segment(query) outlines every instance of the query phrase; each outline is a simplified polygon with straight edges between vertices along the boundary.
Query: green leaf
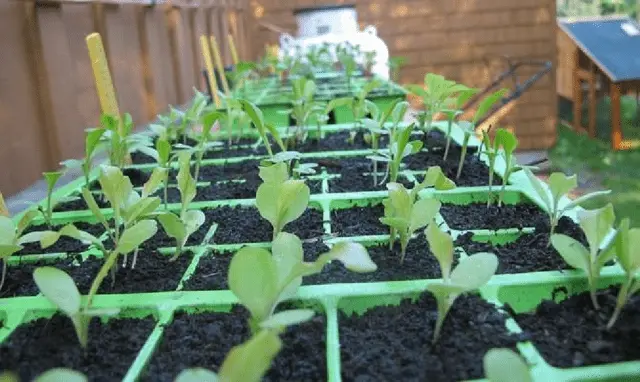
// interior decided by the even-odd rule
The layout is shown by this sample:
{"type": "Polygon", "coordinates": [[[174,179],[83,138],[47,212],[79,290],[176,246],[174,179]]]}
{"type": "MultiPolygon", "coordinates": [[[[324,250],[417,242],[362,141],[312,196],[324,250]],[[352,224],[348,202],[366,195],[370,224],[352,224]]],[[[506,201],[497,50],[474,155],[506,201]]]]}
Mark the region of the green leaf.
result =
{"type": "Polygon", "coordinates": [[[185,369],[180,372],[176,378],[174,382],[216,382],[220,381],[220,380],[217,374],[211,371],[204,368],[191,368],[189,369],[185,369]]]}
{"type": "Polygon", "coordinates": [[[281,229],[288,223],[300,217],[304,212],[308,205],[310,197],[310,188],[301,180],[288,180],[280,184],[263,183],[258,189],[256,197],[256,203],[261,216],[270,222],[277,230],[281,229]]]}
{"type": "Polygon", "coordinates": [[[629,277],[632,277],[640,268],[640,250],[634,246],[640,243],[640,228],[629,228],[629,219],[625,217],[622,221],[617,231],[617,235],[615,239],[615,250],[617,258],[620,264],[629,277]]]}
{"type": "Polygon", "coordinates": [[[239,101],[241,104],[244,111],[249,117],[254,125],[255,125],[257,129],[261,130],[265,130],[265,125],[264,116],[261,110],[254,104],[244,99],[240,99],[239,101]]]}
{"type": "Polygon", "coordinates": [[[302,276],[295,277],[296,268],[303,262],[303,250],[302,243],[296,235],[284,232],[280,232],[273,241],[272,246],[272,256],[276,264],[277,274],[277,283],[279,292],[278,301],[283,301],[294,296],[298,288],[302,282],[302,276]]]}
{"type": "Polygon", "coordinates": [[[39,242],[42,248],[47,248],[55,244],[60,237],[60,233],[55,231],[35,231],[26,234],[20,237],[17,243],[18,245],[22,245],[26,243],[39,242]]]}
{"type": "Polygon", "coordinates": [[[526,175],[529,181],[536,193],[542,200],[548,213],[553,213],[553,201],[549,198],[551,197],[548,192],[543,182],[539,178],[534,175],[530,169],[526,168],[524,170],[526,175]]]}
{"type": "Polygon", "coordinates": [[[0,215],[0,244],[5,245],[13,244],[16,239],[16,227],[12,219],[6,216],[0,215]]]}
{"type": "Polygon", "coordinates": [[[441,207],[441,203],[437,199],[431,198],[427,198],[417,201],[413,206],[411,212],[409,233],[411,234],[418,229],[423,227],[430,223],[435,217],[441,207]]]}
{"type": "Polygon", "coordinates": [[[53,267],[46,266],[38,268],[33,272],[33,277],[36,284],[43,295],[67,316],[72,317],[80,313],[81,305],[81,296],[73,279],[65,272],[53,267]]]}
{"type": "Polygon", "coordinates": [[[498,145],[499,146],[503,147],[506,153],[511,154],[514,152],[518,144],[516,136],[512,133],[505,129],[501,128],[496,130],[495,139],[498,145]]]}
{"type": "Polygon", "coordinates": [[[285,151],[278,153],[273,156],[272,160],[276,162],[288,162],[292,160],[301,158],[301,153],[296,151],[285,151]]]}
{"type": "Polygon", "coordinates": [[[377,266],[371,259],[366,248],[362,244],[354,242],[338,242],[331,247],[330,251],[326,253],[326,256],[332,260],[338,260],[350,271],[358,273],[367,273],[377,271],[377,266]]]}
{"type": "Polygon", "coordinates": [[[100,239],[89,233],[84,231],[80,230],[71,223],[62,228],[60,231],[60,235],[67,236],[86,243],[94,244],[102,248],[102,243],[100,239]]]}
{"type": "Polygon", "coordinates": [[[60,381],[69,382],[87,382],[88,378],[80,372],[73,370],[65,368],[55,368],[47,371],[37,377],[34,382],[62,382],[60,381]]]}
{"type": "Polygon", "coordinates": [[[589,251],[578,241],[568,236],[560,234],[553,234],[550,239],[551,243],[556,250],[571,267],[582,270],[586,272],[589,268],[589,251]]]}
{"type": "Polygon", "coordinates": [[[551,192],[553,196],[554,200],[558,200],[563,196],[567,194],[573,189],[577,187],[577,175],[567,176],[563,173],[559,172],[555,172],[550,175],[548,181],[551,192]]]}
{"type": "Polygon", "coordinates": [[[147,197],[145,198],[141,198],[127,209],[126,224],[129,225],[134,222],[146,217],[156,211],[161,204],[161,200],[157,197],[147,197]]]}
{"type": "Polygon", "coordinates": [[[353,98],[349,97],[342,97],[340,98],[335,98],[329,101],[325,110],[326,110],[326,114],[337,108],[342,107],[348,106],[352,105],[353,101],[353,98]]]}
{"type": "Polygon", "coordinates": [[[575,199],[568,203],[562,211],[566,211],[581,205],[593,199],[607,195],[611,194],[611,190],[600,190],[602,191],[597,191],[587,194],[581,196],[575,199]]]}
{"type": "Polygon", "coordinates": [[[187,230],[185,225],[181,219],[172,212],[166,212],[157,216],[158,221],[159,221],[167,235],[175,239],[180,242],[187,236],[187,230]]]}
{"type": "Polygon", "coordinates": [[[133,188],[128,177],[124,176],[122,172],[118,167],[103,165],[101,169],[101,173],[99,177],[99,181],[102,190],[105,196],[109,201],[113,209],[114,208],[120,208],[125,199],[129,196],[133,188]]]}
{"type": "Polygon", "coordinates": [[[39,214],[38,210],[30,210],[25,213],[24,214],[18,222],[16,229],[16,235],[18,236],[20,235],[30,226],[32,222],[39,214]]]}
{"type": "Polygon", "coordinates": [[[263,320],[269,316],[271,309],[277,298],[278,292],[278,282],[277,265],[268,251],[262,248],[252,247],[244,247],[235,254],[231,260],[228,273],[228,281],[230,289],[239,300],[251,313],[251,315],[259,321],[263,320]]]}
{"type": "Polygon", "coordinates": [[[57,171],[55,172],[44,172],[43,175],[48,187],[49,193],[52,191],[55,186],[55,185],[60,178],[63,174],[62,172],[57,171]]]}
{"type": "Polygon", "coordinates": [[[262,330],[246,342],[232,349],[223,363],[220,369],[219,376],[220,380],[226,381],[259,382],[270,367],[273,360],[283,346],[277,334],[270,330],[262,330]]]}
{"type": "Polygon", "coordinates": [[[501,89],[486,97],[481,101],[476,112],[473,120],[474,124],[481,118],[499,101],[504,97],[504,95],[508,93],[508,89],[501,89]]]}
{"type": "Polygon", "coordinates": [[[399,217],[393,217],[389,216],[391,217],[385,217],[379,218],[380,222],[385,225],[389,226],[395,229],[400,232],[403,232],[408,231],[408,228],[411,222],[406,219],[399,217]]]}
{"type": "Polygon", "coordinates": [[[4,259],[7,258],[12,255],[21,250],[23,247],[19,245],[7,244],[0,244],[0,259],[4,259]]]}
{"type": "Polygon", "coordinates": [[[178,155],[179,169],[177,176],[177,181],[181,196],[181,200],[183,205],[184,206],[188,205],[195,197],[197,192],[197,185],[195,180],[190,172],[190,163],[191,153],[187,152],[183,152],[178,155]]]}
{"type": "Polygon", "coordinates": [[[284,182],[289,179],[288,166],[283,162],[279,162],[269,166],[259,166],[259,175],[263,182],[268,183],[273,183],[280,184],[284,182]]]}
{"type": "Polygon", "coordinates": [[[86,135],[85,142],[85,160],[90,160],[92,157],[96,149],[100,142],[100,141],[106,130],[101,128],[97,128],[99,129],[88,130],[86,135]]]}
{"type": "Polygon", "coordinates": [[[167,140],[163,138],[159,138],[156,142],[156,150],[158,153],[158,160],[163,167],[167,166],[170,158],[172,147],[171,149],[171,145],[167,140]]]}
{"type": "Polygon", "coordinates": [[[157,225],[155,221],[149,220],[143,220],[123,231],[116,248],[116,252],[120,254],[126,254],[131,252],[137,248],[143,243],[155,235],[157,231],[157,225]]]}
{"type": "Polygon", "coordinates": [[[144,184],[142,192],[142,197],[144,198],[154,193],[166,180],[168,176],[168,169],[163,167],[155,167],[153,170],[151,175],[148,181],[144,184]]]}
{"type": "Polygon", "coordinates": [[[582,210],[578,212],[578,218],[580,226],[584,232],[587,239],[592,257],[594,258],[602,242],[607,234],[611,231],[615,218],[613,207],[611,204],[607,204],[605,207],[594,210],[582,210]]]}
{"type": "Polygon", "coordinates": [[[182,219],[186,226],[186,230],[188,236],[197,231],[204,223],[206,218],[204,212],[197,210],[186,211],[182,219]]]}
{"type": "Polygon", "coordinates": [[[440,229],[436,222],[432,221],[428,226],[425,233],[431,253],[435,256],[439,263],[441,270],[443,279],[448,280],[451,272],[451,268],[453,261],[453,252],[454,248],[453,244],[453,240],[451,236],[440,229]]]}
{"type": "Polygon", "coordinates": [[[88,188],[84,187],[82,189],[82,194],[83,198],[89,209],[97,220],[97,221],[101,223],[108,229],[108,224],[106,219],[102,213],[93,195],[88,188]]]}
{"type": "Polygon", "coordinates": [[[483,358],[483,365],[487,379],[491,382],[531,382],[532,380],[528,366],[520,356],[510,349],[506,348],[495,348],[488,351],[483,358]]]}
{"type": "Polygon", "coordinates": [[[392,122],[397,123],[395,124],[402,122],[406,113],[409,108],[409,103],[406,101],[401,101],[395,105],[391,113],[391,118],[392,122]]]}
{"type": "Polygon", "coordinates": [[[289,326],[296,325],[310,320],[314,317],[315,313],[312,309],[296,309],[294,310],[288,310],[276,313],[272,315],[264,321],[260,323],[260,327],[266,329],[283,329],[289,326]]]}
{"type": "Polygon", "coordinates": [[[424,89],[422,85],[413,84],[409,84],[405,86],[406,90],[411,93],[418,96],[418,97],[425,98],[427,94],[426,90],[424,89]]]}
{"type": "Polygon", "coordinates": [[[476,253],[461,261],[451,273],[450,280],[452,285],[457,285],[464,288],[464,291],[470,291],[478,289],[486,284],[496,272],[498,265],[498,258],[492,253],[476,253]]]}

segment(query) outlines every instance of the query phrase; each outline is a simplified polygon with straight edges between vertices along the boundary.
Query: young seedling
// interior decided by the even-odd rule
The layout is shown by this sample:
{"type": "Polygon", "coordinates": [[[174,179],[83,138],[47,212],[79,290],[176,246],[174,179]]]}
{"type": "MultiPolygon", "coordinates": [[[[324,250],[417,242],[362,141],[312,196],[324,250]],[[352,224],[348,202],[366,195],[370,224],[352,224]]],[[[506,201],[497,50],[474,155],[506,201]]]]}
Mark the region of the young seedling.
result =
{"type": "Polygon", "coordinates": [[[616,255],[619,262],[625,273],[626,277],[619,289],[615,310],[608,323],[606,328],[611,329],[617,320],[624,306],[631,297],[640,290],[640,280],[637,278],[640,273],[640,249],[635,247],[640,241],[640,228],[629,228],[629,220],[624,218],[618,229],[615,244],[616,255]]]}
{"type": "Polygon", "coordinates": [[[522,170],[521,166],[517,165],[517,161],[515,157],[515,153],[518,143],[517,139],[513,133],[505,129],[498,129],[496,132],[495,139],[497,146],[501,147],[503,152],[506,165],[503,178],[502,179],[502,185],[498,200],[498,208],[503,204],[505,189],[511,174],[522,170]]]}
{"type": "Polygon", "coordinates": [[[469,142],[471,135],[475,133],[476,125],[479,120],[498,102],[499,102],[507,91],[506,89],[501,89],[489,95],[481,101],[475,114],[472,122],[466,121],[462,121],[458,122],[458,126],[463,130],[464,134],[462,148],[456,177],[458,180],[462,172],[469,142]]]}
{"type": "MultiPolygon", "coordinates": [[[[399,83],[399,76],[401,67],[406,64],[408,58],[400,56],[389,57],[389,62],[390,74],[391,80],[395,83],[399,83]]],[[[392,88],[389,86],[389,92],[392,92],[392,88]]]]}
{"type": "Polygon", "coordinates": [[[44,207],[38,205],[38,209],[42,216],[44,221],[50,230],[52,225],[53,207],[55,203],[53,200],[53,192],[56,184],[64,172],[56,171],[54,172],[44,172],[43,174],[45,181],[47,185],[47,195],[45,205],[44,207]]]}
{"type": "Polygon", "coordinates": [[[447,125],[446,142],[444,155],[443,160],[447,160],[448,155],[452,138],[452,128],[455,118],[463,113],[462,108],[467,101],[474,95],[478,92],[478,89],[468,88],[458,92],[456,96],[449,100],[453,104],[453,108],[445,108],[440,111],[445,117],[447,121],[447,125]]]}
{"type": "Polygon", "coordinates": [[[440,208],[441,204],[437,199],[429,198],[418,200],[418,195],[421,190],[429,187],[433,187],[438,190],[447,190],[455,188],[455,184],[444,175],[440,167],[436,166],[429,168],[423,182],[415,186],[412,190],[407,190],[401,183],[388,183],[389,197],[383,201],[385,216],[379,220],[384,224],[390,226],[390,250],[398,237],[401,247],[400,263],[402,264],[404,260],[408,243],[414,233],[419,229],[424,227],[434,219],[440,208]]]}
{"type": "Polygon", "coordinates": [[[357,123],[361,123],[362,119],[366,117],[368,112],[370,114],[372,109],[377,109],[377,107],[370,101],[367,98],[370,92],[377,88],[381,86],[382,83],[379,80],[375,79],[366,83],[354,98],[346,97],[352,100],[351,106],[355,122],[357,123]]]}
{"type": "Polygon", "coordinates": [[[104,309],[96,310],[82,305],[81,295],[73,279],[65,272],[54,267],[47,266],[38,268],[34,271],[33,276],[34,280],[40,291],[43,295],[71,320],[74,326],[78,340],[82,347],[86,349],[88,344],[89,326],[91,319],[98,316],[113,315],[119,313],[119,309],[104,309]]]}
{"type": "Polygon", "coordinates": [[[109,162],[111,166],[122,168],[131,162],[130,153],[138,151],[148,155],[152,144],[151,140],[148,136],[141,134],[131,134],[133,130],[133,122],[130,114],[126,113],[120,119],[116,116],[104,115],[101,116],[101,126],[105,131],[101,138],[107,146],[107,150],[109,154],[109,162]]]}
{"type": "Polygon", "coordinates": [[[456,299],[461,295],[475,290],[485,285],[496,272],[498,265],[498,258],[493,253],[477,253],[461,261],[456,268],[452,270],[454,251],[453,240],[451,236],[445,232],[433,221],[428,226],[425,232],[431,251],[438,261],[442,272],[442,280],[430,284],[426,287],[434,296],[437,302],[438,315],[434,331],[433,343],[437,342],[446,316],[456,299]]]}
{"type": "Polygon", "coordinates": [[[202,114],[206,109],[208,101],[208,96],[194,89],[195,93],[194,99],[192,101],[190,106],[183,113],[177,112],[181,114],[180,123],[178,129],[178,135],[182,137],[182,143],[186,145],[189,134],[189,129],[191,128],[200,122],[202,114]]]}
{"type": "Polygon", "coordinates": [[[516,353],[512,350],[507,348],[495,348],[488,351],[483,358],[483,366],[486,378],[491,382],[532,382],[529,368],[524,360],[516,353]]]}
{"type": "MultiPolygon", "coordinates": [[[[202,115],[201,122],[202,129],[199,133],[192,134],[197,143],[194,147],[182,144],[175,145],[174,147],[191,151],[195,154],[195,161],[194,176],[196,183],[198,180],[202,161],[206,151],[213,147],[219,146],[220,142],[214,142],[211,132],[216,122],[223,118],[223,114],[216,111],[211,111],[202,115]]],[[[244,114],[240,109],[240,113],[244,114]]]]}
{"type": "Polygon", "coordinates": [[[204,368],[193,368],[183,370],[177,377],[175,382],[230,382],[234,381],[253,382],[258,382],[262,381],[264,375],[269,369],[273,360],[282,348],[282,343],[276,330],[261,330],[245,342],[232,348],[226,357],[218,373],[209,370],[204,368]]]}
{"type": "Polygon", "coordinates": [[[265,219],[270,222],[273,227],[273,238],[275,239],[282,230],[285,225],[293,221],[301,216],[307,208],[310,197],[310,190],[303,180],[297,180],[289,179],[289,172],[287,166],[283,161],[270,166],[260,166],[259,175],[263,181],[257,190],[256,199],[256,205],[261,216],[265,219]]]}
{"type": "Polygon", "coordinates": [[[89,188],[90,180],[90,175],[94,159],[99,147],[101,139],[106,130],[102,128],[95,129],[89,129],[86,131],[85,144],[85,157],[81,160],[75,159],[67,160],[60,163],[67,169],[72,169],[81,168],[85,179],[85,186],[89,188]]]}
{"type": "Polygon", "coordinates": [[[559,172],[552,173],[548,179],[548,187],[542,180],[535,176],[530,169],[525,168],[524,171],[529,181],[536,193],[543,203],[543,207],[549,218],[550,224],[550,229],[549,236],[554,235],[556,227],[561,217],[568,211],[592,199],[609,194],[610,190],[597,191],[589,194],[586,194],[571,201],[561,208],[559,205],[561,200],[566,197],[568,198],[568,194],[577,187],[577,175],[568,176],[563,173],[559,172]]]}
{"type": "Polygon", "coordinates": [[[604,239],[610,234],[615,218],[613,207],[610,203],[604,207],[594,210],[583,210],[578,212],[578,216],[579,224],[586,236],[589,248],[585,248],[583,244],[576,240],[568,236],[561,234],[552,234],[551,239],[552,245],[569,265],[574,268],[583,270],[587,276],[590,290],[590,294],[594,308],[599,310],[599,306],[596,295],[597,287],[602,267],[615,256],[615,240],[609,240],[603,244],[604,239]]]}
{"type": "Polygon", "coordinates": [[[276,128],[272,125],[265,123],[263,112],[254,104],[246,100],[239,100],[240,103],[244,111],[250,119],[253,124],[258,131],[262,141],[265,146],[269,156],[272,157],[274,156],[267,134],[271,134],[281,151],[287,151],[286,147],[279,134],[276,128]]]}
{"type": "Polygon", "coordinates": [[[304,262],[302,243],[297,236],[281,231],[272,243],[272,253],[261,247],[243,247],[233,256],[229,268],[228,280],[230,289],[238,299],[250,312],[249,326],[255,334],[261,328],[283,327],[308,320],[313,316],[314,312],[308,309],[288,310],[273,314],[278,304],[293,297],[302,282],[302,277],[320,273],[326,264],[334,260],[340,261],[350,271],[362,273],[375,271],[377,267],[371,260],[364,246],[358,243],[342,242],[334,244],[330,251],[322,254],[313,262],[304,262]]]}
{"type": "Polygon", "coordinates": [[[375,104],[371,104],[370,113],[373,118],[366,118],[362,119],[364,127],[368,130],[372,149],[374,153],[374,157],[369,157],[373,163],[373,184],[375,187],[378,183],[378,162],[375,158],[378,154],[379,146],[379,142],[381,135],[388,134],[388,130],[385,128],[385,124],[390,117],[393,117],[392,126],[391,130],[395,130],[399,124],[401,122],[408,107],[408,103],[398,98],[393,101],[383,113],[381,113],[375,104]]]}
{"type": "MultiPolygon", "coordinates": [[[[387,169],[386,173],[389,177],[389,181],[395,183],[397,180],[401,165],[403,159],[408,156],[419,152],[423,146],[423,142],[418,140],[409,141],[413,132],[415,125],[412,123],[408,125],[398,125],[389,131],[389,148],[386,150],[380,150],[377,155],[367,156],[372,160],[387,163],[387,169]]],[[[385,178],[383,182],[387,179],[385,178]]]]}
{"type": "Polygon", "coordinates": [[[290,114],[296,122],[295,131],[291,132],[291,126],[288,126],[286,131],[288,148],[294,147],[297,142],[305,142],[308,132],[308,124],[309,118],[314,114],[325,109],[313,101],[317,88],[315,82],[306,78],[302,77],[293,81],[293,86],[291,100],[290,99],[292,108],[288,110],[284,110],[283,113],[290,114]]]}
{"type": "MultiPolygon", "coordinates": [[[[487,209],[493,201],[494,197],[493,192],[493,184],[495,173],[495,162],[498,156],[499,152],[499,139],[497,138],[492,141],[488,131],[482,131],[483,138],[482,139],[482,151],[486,156],[488,160],[489,164],[489,188],[487,202],[487,209]]],[[[496,137],[500,136],[497,132],[496,137]]]]}
{"type": "Polygon", "coordinates": [[[338,59],[341,64],[343,71],[344,69],[345,76],[347,80],[347,88],[350,93],[352,89],[352,79],[353,75],[358,68],[357,63],[355,59],[353,50],[348,48],[336,51],[338,59]]]}
{"type": "Polygon", "coordinates": [[[179,171],[177,177],[178,186],[181,197],[181,208],[179,216],[169,211],[159,214],[157,217],[167,235],[175,239],[177,244],[175,255],[171,258],[171,262],[177,259],[182,252],[183,248],[189,237],[201,227],[205,221],[205,216],[203,212],[199,210],[188,210],[189,203],[195,198],[197,191],[196,182],[190,173],[190,158],[191,156],[189,152],[183,152],[179,154],[179,171]]]}

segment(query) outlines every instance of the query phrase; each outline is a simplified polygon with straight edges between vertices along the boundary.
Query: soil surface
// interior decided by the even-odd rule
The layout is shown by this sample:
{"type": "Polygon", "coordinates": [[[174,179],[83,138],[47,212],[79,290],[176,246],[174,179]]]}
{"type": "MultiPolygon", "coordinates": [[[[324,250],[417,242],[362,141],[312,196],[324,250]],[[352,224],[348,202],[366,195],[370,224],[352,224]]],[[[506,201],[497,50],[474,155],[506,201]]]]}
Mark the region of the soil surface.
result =
{"type": "MultiPolygon", "coordinates": [[[[260,242],[272,241],[273,229],[270,223],[261,217],[257,208],[244,206],[223,206],[207,211],[207,223],[210,224],[214,222],[219,223],[212,241],[218,244],[222,244],[260,242]]],[[[308,208],[301,217],[288,224],[284,227],[284,231],[295,234],[302,239],[308,239],[323,236],[324,234],[322,212],[319,210],[308,208]]]]}
{"type": "MultiPolygon", "coordinates": [[[[247,313],[243,307],[234,307],[231,313],[220,313],[216,312],[188,314],[180,312],[176,314],[172,323],[166,327],[161,341],[142,381],[173,381],[179,372],[185,368],[202,367],[212,370],[217,370],[232,347],[246,341],[250,335],[247,325],[247,313]]],[[[326,370],[325,319],[323,315],[318,315],[308,322],[290,327],[281,336],[283,347],[275,359],[264,380],[269,381],[327,381],[326,370]]]]}
{"type": "Polygon", "coordinates": [[[436,344],[432,345],[433,331],[437,315],[435,298],[425,292],[415,304],[408,299],[403,300],[399,306],[383,306],[370,309],[364,315],[347,317],[344,313],[339,313],[342,378],[346,381],[453,381],[482,378],[484,374],[482,363],[484,354],[493,347],[506,347],[515,350],[515,344],[524,339],[522,335],[509,334],[505,327],[506,314],[500,312],[491,304],[474,295],[461,296],[456,301],[445,319],[440,338],[436,344]]]}
{"type": "Polygon", "coordinates": [[[594,309],[589,292],[574,295],[559,303],[552,300],[544,300],[533,312],[514,315],[518,325],[531,336],[535,346],[550,365],[563,368],[629,361],[636,361],[640,359],[640,319],[640,296],[636,295],[627,303],[612,329],[607,331],[606,326],[614,310],[618,291],[618,287],[612,287],[598,291],[599,310],[594,309]]]}
{"type": "Polygon", "coordinates": [[[384,235],[389,233],[389,227],[381,223],[379,219],[384,216],[384,207],[381,203],[376,205],[359,207],[354,206],[347,209],[335,209],[331,211],[331,226],[332,234],[339,236],[384,235]]]}
{"type": "MultiPolygon", "coordinates": [[[[374,178],[370,174],[373,170],[373,165],[372,161],[364,156],[356,157],[330,158],[319,159],[318,162],[326,167],[329,174],[341,175],[329,180],[329,193],[336,193],[366,191],[382,191],[386,190],[386,181],[382,184],[378,184],[384,179],[385,165],[382,163],[378,163],[378,173],[377,184],[374,184],[374,178]]],[[[397,180],[408,188],[412,188],[414,184],[410,182],[400,174],[397,180]]]]}
{"type": "MultiPolygon", "coordinates": [[[[524,234],[514,241],[509,243],[494,245],[490,242],[486,243],[473,241],[473,233],[469,232],[462,235],[456,240],[456,246],[460,246],[469,254],[481,252],[491,252],[497,255],[499,260],[498,274],[533,272],[571,269],[553,246],[549,245],[549,225],[541,222],[533,234],[524,234]]],[[[567,217],[560,218],[560,220],[555,232],[570,236],[586,245],[586,239],[583,232],[577,224],[567,217]]]]}
{"type": "Polygon", "coordinates": [[[509,228],[521,229],[527,227],[534,227],[540,224],[544,219],[548,219],[542,210],[536,205],[529,203],[522,203],[514,205],[503,204],[500,208],[495,203],[488,207],[486,206],[486,202],[476,202],[465,205],[443,204],[439,211],[450,228],[460,230],[484,229],[493,230],[509,228]]]}
{"type": "Polygon", "coordinates": [[[47,370],[57,367],[64,367],[82,372],[92,381],[106,381],[121,380],[135,359],[154,327],[155,321],[150,317],[142,319],[113,319],[103,324],[96,318],[90,323],[88,348],[84,351],[78,341],[70,319],[60,314],[56,314],[51,319],[42,318],[20,326],[0,346],[0,370],[15,370],[23,381],[33,380],[37,376],[47,370]]]}
{"type": "MultiPolygon", "coordinates": [[[[85,250],[89,247],[80,241],[66,236],[61,236],[55,244],[45,249],[42,249],[39,242],[25,244],[24,247],[17,255],[52,253],[69,253],[80,252],[85,250]]],[[[79,229],[87,232],[99,238],[105,230],[101,224],[95,224],[84,222],[74,222],[73,224],[79,229]]],[[[29,226],[24,232],[24,234],[32,232],[50,230],[46,225],[29,226]]],[[[51,230],[58,231],[64,227],[64,225],[54,225],[51,230]]]]}

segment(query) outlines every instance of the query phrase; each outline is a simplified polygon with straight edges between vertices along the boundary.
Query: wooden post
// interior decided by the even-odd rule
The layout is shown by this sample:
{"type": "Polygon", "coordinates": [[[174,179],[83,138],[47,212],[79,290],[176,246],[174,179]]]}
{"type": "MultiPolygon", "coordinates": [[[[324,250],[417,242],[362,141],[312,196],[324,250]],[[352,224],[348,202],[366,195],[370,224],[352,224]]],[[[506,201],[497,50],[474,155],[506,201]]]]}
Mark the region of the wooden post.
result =
{"type": "Polygon", "coordinates": [[[213,98],[217,109],[221,106],[220,100],[217,91],[218,91],[217,84],[213,67],[210,50],[209,44],[206,36],[202,35],[200,38],[200,43],[202,54],[204,58],[206,68],[209,82],[211,89],[211,95],[213,98]]]}
{"type": "Polygon", "coordinates": [[[620,149],[622,141],[621,118],[621,104],[620,100],[621,94],[621,88],[619,83],[612,83],[610,88],[611,104],[611,129],[612,127],[611,137],[612,147],[616,150],[620,149]]]}
{"type": "Polygon", "coordinates": [[[212,35],[210,38],[211,49],[212,49],[214,61],[220,77],[225,94],[228,96],[230,92],[229,86],[226,78],[224,66],[221,59],[220,50],[216,38],[212,35]]]}
{"type": "Polygon", "coordinates": [[[596,137],[596,75],[595,66],[591,60],[589,66],[589,87],[588,94],[589,104],[588,117],[589,115],[588,127],[589,137],[596,137]]]}
{"type": "Polygon", "coordinates": [[[233,35],[229,33],[228,36],[229,45],[232,58],[234,66],[238,64],[239,60],[238,54],[237,51],[234,40],[233,35]]]}
{"type": "Polygon", "coordinates": [[[579,75],[579,51],[580,50],[576,49],[575,53],[573,73],[573,122],[574,130],[579,131],[583,130],[581,121],[583,97],[582,94],[581,79],[579,75]]]}

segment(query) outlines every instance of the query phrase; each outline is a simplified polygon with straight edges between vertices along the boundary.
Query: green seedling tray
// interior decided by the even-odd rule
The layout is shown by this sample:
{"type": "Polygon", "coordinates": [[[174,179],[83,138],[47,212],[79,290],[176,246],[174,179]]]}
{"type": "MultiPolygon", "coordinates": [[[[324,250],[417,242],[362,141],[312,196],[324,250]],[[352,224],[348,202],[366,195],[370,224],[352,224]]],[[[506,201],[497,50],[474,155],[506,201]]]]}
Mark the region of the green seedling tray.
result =
{"type": "MultiPolygon", "coordinates": [[[[118,307],[134,312],[155,312],[159,322],[126,375],[125,380],[133,381],[143,374],[163,334],[164,327],[178,310],[210,309],[224,311],[237,302],[231,291],[183,291],[183,285],[195,272],[200,261],[216,253],[220,256],[229,256],[245,244],[268,247],[269,243],[251,243],[219,244],[215,242],[216,224],[210,224],[204,241],[196,246],[188,248],[194,253],[191,263],[183,274],[176,291],[165,292],[99,295],[94,300],[97,308],[118,307]]],[[[326,344],[328,376],[330,381],[340,381],[339,325],[337,319],[338,309],[362,312],[370,307],[396,303],[403,298],[421,293],[432,280],[329,284],[301,286],[295,299],[319,308],[327,317],[326,344]]],[[[572,293],[584,290],[587,278],[579,271],[569,270],[497,275],[479,292],[484,299],[499,304],[508,303],[518,311],[533,310],[543,298],[547,298],[555,286],[566,286],[572,293]]],[[[576,380],[591,381],[640,379],[640,363],[631,362],[579,368],[561,369],[551,367],[542,358],[531,342],[518,344],[520,352],[530,364],[533,377],[537,381],[576,380]]],[[[327,193],[330,176],[324,172],[318,175],[322,182],[323,194],[311,195],[311,207],[322,210],[324,231],[328,244],[346,240],[353,240],[369,245],[388,241],[388,234],[351,237],[333,237],[331,211],[355,205],[378,203],[387,196],[385,191],[350,193],[327,193]]],[[[0,319],[5,323],[0,328],[0,342],[7,338],[15,327],[30,317],[51,316],[53,307],[43,296],[0,298],[0,319]]],[[[448,191],[422,190],[421,197],[433,196],[445,203],[463,204],[487,199],[489,187],[461,187],[448,191]]],[[[505,202],[512,203],[530,201],[540,206],[541,202],[523,173],[512,174],[506,189],[505,202]]],[[[491,240],[497,242],[507,242],[532,229],[523,229],[451,231],[454,238],[466,232],[473,232],[475,240],[491,240]]],[[[254,199],[195,202],[190,208],[212,208],[225,205],[254,206],[254,199]]],[[[54,213],[54,224],[80,220],[91,220],[90,211],[54,213]]],[[[620,281],[624,274],[617,264],[603,269],[601,282],[603,287],[620,281]]],[[[64,196],[76,193],[85,182],[79,179],[57,191],[55,196],[64,196]]],[[[303,154],[305,158],[367,154],[368,149],[356,152],[311,153],[303,154]]],[[[322,133],[329,133],[353,128],[353,124],[322,127],[322,133]]],[[[463,132],[455,125],[451,136],[456,143],[462,142],[463,132]]],[[[29,255],[30,261],[48,256],[54,260],[67,254],[29,255]]],[[[502,176],[506,166],[500,156],[496,164],[496,172],[502,176]]],[[[206,160],[202,165],[217,165],[230,159],[206,160]]],[[[411,180],[419,171],[403,171],[401,175],[411,180]]],[[[508,330],[519,330],[514,320],[508,320],[508,330]]],[[[160,253],[171,254],[175,248],[160,248],[160,253]]],[[[89,248],[81,256],[95,255],[95,249],[89,248]]],[[[446,219],[439,215],[436,220],[447,228],[446,219]]],[[[435,128],[445,131],[445,123],[437,122],[435,128]]],[[[479,141],[473,136],[470,146],[479,146],[479,141]]],[[[152,168],[154,165],[137,165],[137,169],[152,168]]],[[[179,210],[179,204],[170,204],[169,209],[179,210]]],[[[576,209],[567,214],[575,220],[576,209]]],[[[459,251],[462,260],[468,255],[463,251],[459,251]]],[[[257,159],[253,156],[231,160],[257,159]]],[[[105,208],[104,212],[108,217],[112,211],[105,208]]],[[[97,176],[97,168],[92,174],[92,180],[97,176]]],[[[560,204],[564,205],[569,202],[565,198],[560,204]]]]}

